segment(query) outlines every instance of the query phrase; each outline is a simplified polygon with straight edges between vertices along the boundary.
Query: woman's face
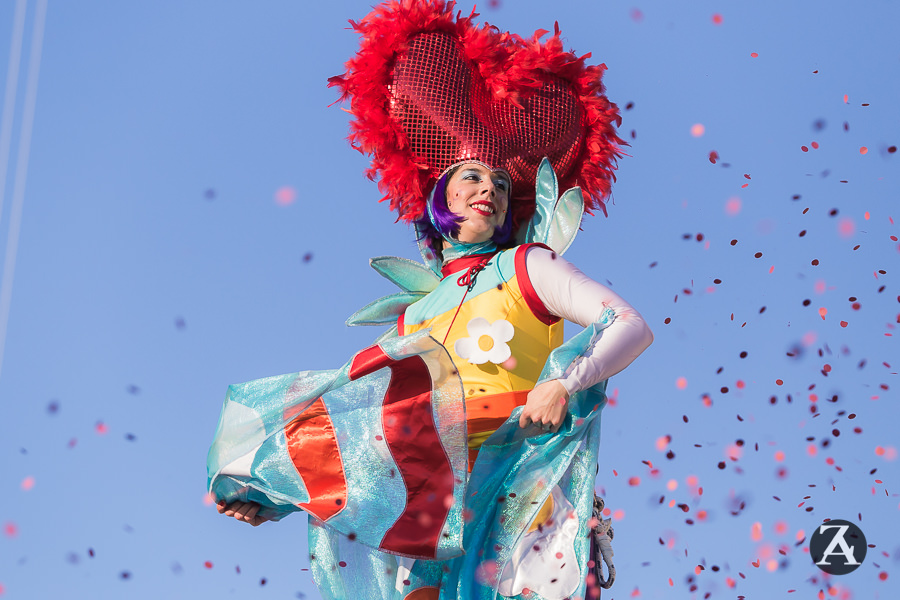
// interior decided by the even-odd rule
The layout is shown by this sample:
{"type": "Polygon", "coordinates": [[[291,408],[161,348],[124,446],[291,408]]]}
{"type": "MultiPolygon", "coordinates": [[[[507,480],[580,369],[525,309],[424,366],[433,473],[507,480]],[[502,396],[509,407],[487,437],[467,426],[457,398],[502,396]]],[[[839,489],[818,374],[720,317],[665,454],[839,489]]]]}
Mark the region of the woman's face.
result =
{"type": "Polygon", "coordinates": [[[465,243],[480,243],[490,240],[496,228],[501,226],[505,221],[509,203],[510,181],[508,175],[502,171],[493,171],[479,164],[469,163],[460,166],[447,183],[446,195],[448,207],[455,215],[464,217],[459,229],[458,240],[465,243]]]}

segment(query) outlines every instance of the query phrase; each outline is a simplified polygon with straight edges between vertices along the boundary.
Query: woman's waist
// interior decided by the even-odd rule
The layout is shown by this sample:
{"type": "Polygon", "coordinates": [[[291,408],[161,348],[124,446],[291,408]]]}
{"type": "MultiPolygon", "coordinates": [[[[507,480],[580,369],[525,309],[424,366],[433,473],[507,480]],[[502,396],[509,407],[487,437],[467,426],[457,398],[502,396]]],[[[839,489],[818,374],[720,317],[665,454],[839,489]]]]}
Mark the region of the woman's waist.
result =
{"type": "Polygon", "coordinates": [[[516,407],[526,404],[528,393],[532,390],[526,390],[508,391],[499,393],[478,395],[466,399],[466,415],[467,429],[470,439],[474,436],[494,431],[504,423],[516,407]]]}

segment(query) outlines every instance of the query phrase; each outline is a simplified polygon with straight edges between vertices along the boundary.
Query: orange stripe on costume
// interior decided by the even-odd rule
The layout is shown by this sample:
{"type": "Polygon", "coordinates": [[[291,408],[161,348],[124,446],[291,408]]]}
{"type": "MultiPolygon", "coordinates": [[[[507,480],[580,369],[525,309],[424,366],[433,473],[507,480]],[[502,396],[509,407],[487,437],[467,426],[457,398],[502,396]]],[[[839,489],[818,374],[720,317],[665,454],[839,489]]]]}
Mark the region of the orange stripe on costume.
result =
{"type": "Polygon", "coordinates": [[[307,488],[311,501],[299,506],[319,519],[325,521],[338,513],[347,505],[347,485],[333,424],[328,414],[322,398],[317,398],[309,408],[287,424],[284,428],[288,451],[294,465],[307,488]]]}
{"type": "MultiPolygon", "coordinates": [[[[466,400],[466,411],[467,431],[470,439],[477,434],[491,433],[501,426],[508,418],[514,409],[525,404],[530,390],[523,390],[482,396],[466,400]]],[[[469,468],[470,472],[480,448],[480,444],[475,447],[469,447],[469,468]]]]}

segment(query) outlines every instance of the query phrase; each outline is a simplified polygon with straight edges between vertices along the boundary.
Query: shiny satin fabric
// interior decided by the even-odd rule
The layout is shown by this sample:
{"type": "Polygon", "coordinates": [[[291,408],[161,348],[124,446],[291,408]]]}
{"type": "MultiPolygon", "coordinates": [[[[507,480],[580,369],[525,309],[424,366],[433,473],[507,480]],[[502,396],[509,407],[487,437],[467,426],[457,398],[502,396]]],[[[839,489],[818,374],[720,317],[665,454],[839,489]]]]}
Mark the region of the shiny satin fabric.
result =
{"type": "Polygon", "coordinates": [[[467,463],[465,411],[459,377],[445,349],[425,333],[386,340],[355,355],[347,365],[335,371],[302,372],[230,386],[207,462],[210,491],[217,500],[259,502],[263,507],[260,514],[277,519],[303,508],[323,520],[331,530],[383,551],[438,560],[462,553],[461,522],[467,463]]]}
{"type": "MultiPolygon", "coordinates": [[[[514,409],[505,422],[483,444],[468,480],[465,498],[464,520],[447,525],[462,527],[465,554],[442,561],[417,560],[412,563],[353,540],[311,517],[309,533],[310,565],[323,598],[334,600],[404,600],[417,589],[440,586],[440,600],[492,600],[499,597],[526,600],[562,600],[569,597],[585,597],[589,555],[588,525],[592,512],[600,430],[600,414],[606,403],[606,381],[571,396],[567,418],[558,433],[541,433],[536,427],[518,428],[519,408],[514,409]],[[521,542],[534,533],[528,530],[551,494],[572,506],[577,529],[569,544],[579,568],[563,580],[550,574],[540,580],[534,579],[547,573],[523,574],[532,591],[526,597],[521,589],[508,597],[498,591],[512,580],[522,581],[523,573],[516,574],[515,558],[522,554],[521,542]],[[534,589],[546,589],[546,595],[535,593],[534,589]]],[[[598,340],[616,316],[608,309],[599,321],[552,352],[540,377],[540,382],[563,377],[598,340]]]]}

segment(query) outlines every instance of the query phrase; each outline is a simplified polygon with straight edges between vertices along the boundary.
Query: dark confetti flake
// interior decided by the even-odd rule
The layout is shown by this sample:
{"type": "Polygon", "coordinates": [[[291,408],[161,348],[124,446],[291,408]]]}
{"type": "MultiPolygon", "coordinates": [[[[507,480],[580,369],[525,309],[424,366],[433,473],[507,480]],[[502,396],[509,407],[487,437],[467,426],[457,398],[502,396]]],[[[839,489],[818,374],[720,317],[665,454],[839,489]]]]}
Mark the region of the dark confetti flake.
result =
{"type": "Polygon", "coordinates": [[[308,252],[303,255],[302,260],[305,263],[309,263],[313,258],[313,254],[312,252],[308,252]]]}
{"type": "Polygon", "coordinates": [[[176,329],[180,330],[184,330],[186,327],[186,323],[185,319],[181,317],[176,317],[175,322],[176,329]]]}
{"type": "Polygon", "coordinates": [[[55,415],[59,410],[59,403],[55,400],[51,400],[48,404],[46,409],[48,414],[55,415]]]}
{"type": "Polygon", "coordinates": [[[213,188],[209,188],[204,191],[204,196],[206,200],[212,200],[216,198],[216,192],[213,188]]]}
{"type": "Polygon", "coordinates": [[[141,392],[140,388],[136,385],[132,384],[127,386],[126,390],[129,394],[133,395],[137,395],[141,392]]]}
{"type": "Polygon", "coordinates": [[[131,578],[131,573],[128,571],[122,571],[119,575],[119,577],[123,580],[127,580],[131,578]]]}

